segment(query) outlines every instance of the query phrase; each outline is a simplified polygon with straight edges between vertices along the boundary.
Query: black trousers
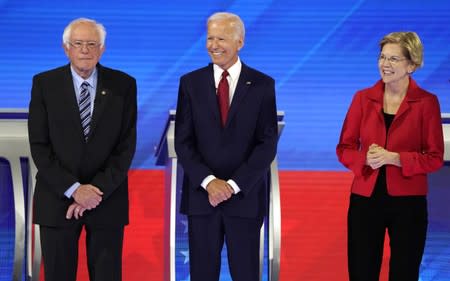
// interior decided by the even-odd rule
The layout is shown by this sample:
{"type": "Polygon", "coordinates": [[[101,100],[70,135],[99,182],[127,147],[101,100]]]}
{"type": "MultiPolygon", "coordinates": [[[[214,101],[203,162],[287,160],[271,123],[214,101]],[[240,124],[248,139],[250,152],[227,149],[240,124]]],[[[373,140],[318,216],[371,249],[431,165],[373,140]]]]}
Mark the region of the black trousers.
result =
{"type": "Polygon", "coordinates": [[[391,253],[389,267],[389,281],[417,281],[419,277],[419,270],[424,250],[428,222],[427,205],[426,196],[412,196],[392,197],[388,195],[371,197],[369,198],[352,194],[350,200],[350,204],[348,212],[348,265],[350,281],[378,281],[382,262],[385,233],[387,228],[389,236],[391,253]]]}
{"type": "Polygon", "coordinates": [[[40,234],[45,276],[45,281],[76,281],[77,266],[78,258],[78,244],[80,235],[83,225],[85,226],[88,269],[90,281],[118,281],[122,280],[122,251],[124,227],[100,227],[90,226],[79,222],[71,227],[56,227],[40,226],[40,234]]]}
{"type": "Polygon", "coordinates": [[[218,281],[220,277],[221,255],[222,248],[225,240],[227,246],[228,262],[231,276],[233,281],[259,281],[259,264],[260,230],[263,222],[263,218],[253,218],[231,217],[223,214],[217,209],[214,213],[207,215],[192,215],[188,217],[189,241],[190,273],[190,281],[218,281]]]}

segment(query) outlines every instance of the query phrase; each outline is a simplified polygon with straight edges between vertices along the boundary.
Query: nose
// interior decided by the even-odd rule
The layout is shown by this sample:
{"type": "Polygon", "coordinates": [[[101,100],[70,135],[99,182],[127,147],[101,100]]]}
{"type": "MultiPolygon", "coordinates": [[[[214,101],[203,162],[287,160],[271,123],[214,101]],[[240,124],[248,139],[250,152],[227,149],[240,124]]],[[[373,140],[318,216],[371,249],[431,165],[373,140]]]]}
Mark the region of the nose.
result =
{"type": "Polygon", "coordinates": [[[86,44],[82,44],[80,50],[82,53],[88,53],[89,52],[88,45],[86,44]]]}

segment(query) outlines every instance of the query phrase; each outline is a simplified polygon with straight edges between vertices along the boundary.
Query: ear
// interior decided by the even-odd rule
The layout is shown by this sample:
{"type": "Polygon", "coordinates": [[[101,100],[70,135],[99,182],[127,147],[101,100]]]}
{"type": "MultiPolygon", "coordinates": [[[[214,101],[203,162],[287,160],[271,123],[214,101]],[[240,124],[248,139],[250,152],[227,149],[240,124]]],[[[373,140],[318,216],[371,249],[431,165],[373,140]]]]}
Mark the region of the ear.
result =
{"type": "Polygon", "coordinates": [[[105,50],[105,45],[104,45],[100,48],[99,53],[100,51],[100,56],[102,56],[102,55],[105,50]]]}
{"type": "Polygon", "coordinates": [[[69,57],[68,51],[69,53],[69,47],[66,45],[68,44],[62,43],[62,46],[67,57],[69,57]]]}
{"type": "Polygon", "coordinates": [[[242,37],[241,36],[238,40],[238,51],[239,51],[243,48],[244,44],[244,41],[242,37]]]}

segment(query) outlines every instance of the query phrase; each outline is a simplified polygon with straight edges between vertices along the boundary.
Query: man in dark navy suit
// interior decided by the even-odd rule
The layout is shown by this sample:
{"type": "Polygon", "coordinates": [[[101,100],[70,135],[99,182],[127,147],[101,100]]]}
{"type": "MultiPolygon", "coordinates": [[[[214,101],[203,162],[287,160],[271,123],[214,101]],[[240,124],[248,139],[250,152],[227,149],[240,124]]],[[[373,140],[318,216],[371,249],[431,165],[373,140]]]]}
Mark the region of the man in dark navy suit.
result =
{"type": "Polygon", "coordinates": [[[128,222],[128,183],[127,174],[135,151],[136,137],[136,80],[125,73],[102,66],[98,62],[103,53],[106,33],[104,26],[90,19],[81,18],[71,22],[63,32],[63,48],[70,61],[67,65],[38,74],[33,78],[28,125],[30,146],[33,159],[38,169],[34,197],[34,223],[39,224],[46,281],[76,281],[78,255],[78,241],[83,225],[86,230],[87,258],[90,281],[121,281],[122,250],[124,227],[128,222]]]}
{"type": "Polygon", "coordinates": [[[259,281],[259,255],[260,231],[267,208],[267,198],[268,173],[271,163],[275,156],[278,137],[274,81],[271,77],[249,67],[240,61],[238,54],[244,43],[245,32],[243,23],[237,15],[229,13],[216,13],[209,18],[207,24],[207,40],[206,45],[212,64],[184,75],[180,80],[175,129],[175,146],[178,158],[184,171],[181,205],[181,212],[188,215],[190,259],[190,276],[192,281],[219,281],[222,248],[225,240],[227,247],[230,272],[234,281],[259,281]]]}

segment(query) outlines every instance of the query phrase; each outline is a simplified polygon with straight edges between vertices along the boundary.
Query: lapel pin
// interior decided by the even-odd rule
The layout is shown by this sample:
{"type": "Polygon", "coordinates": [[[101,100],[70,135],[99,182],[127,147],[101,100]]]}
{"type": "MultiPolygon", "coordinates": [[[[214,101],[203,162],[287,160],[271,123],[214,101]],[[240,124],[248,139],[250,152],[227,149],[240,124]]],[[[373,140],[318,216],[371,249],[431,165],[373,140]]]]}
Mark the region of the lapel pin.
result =
{"type": "Polygon", "coordinates": [[[105,96],[106,95],[106,91],[104,90],[102,90],[101,93],[101,95],[105,96]]]}
{"type": "Polygon", "coordinates": [[[247,85],[251,85],[251,81],[247,81],[246,84],[247,85]]]}

